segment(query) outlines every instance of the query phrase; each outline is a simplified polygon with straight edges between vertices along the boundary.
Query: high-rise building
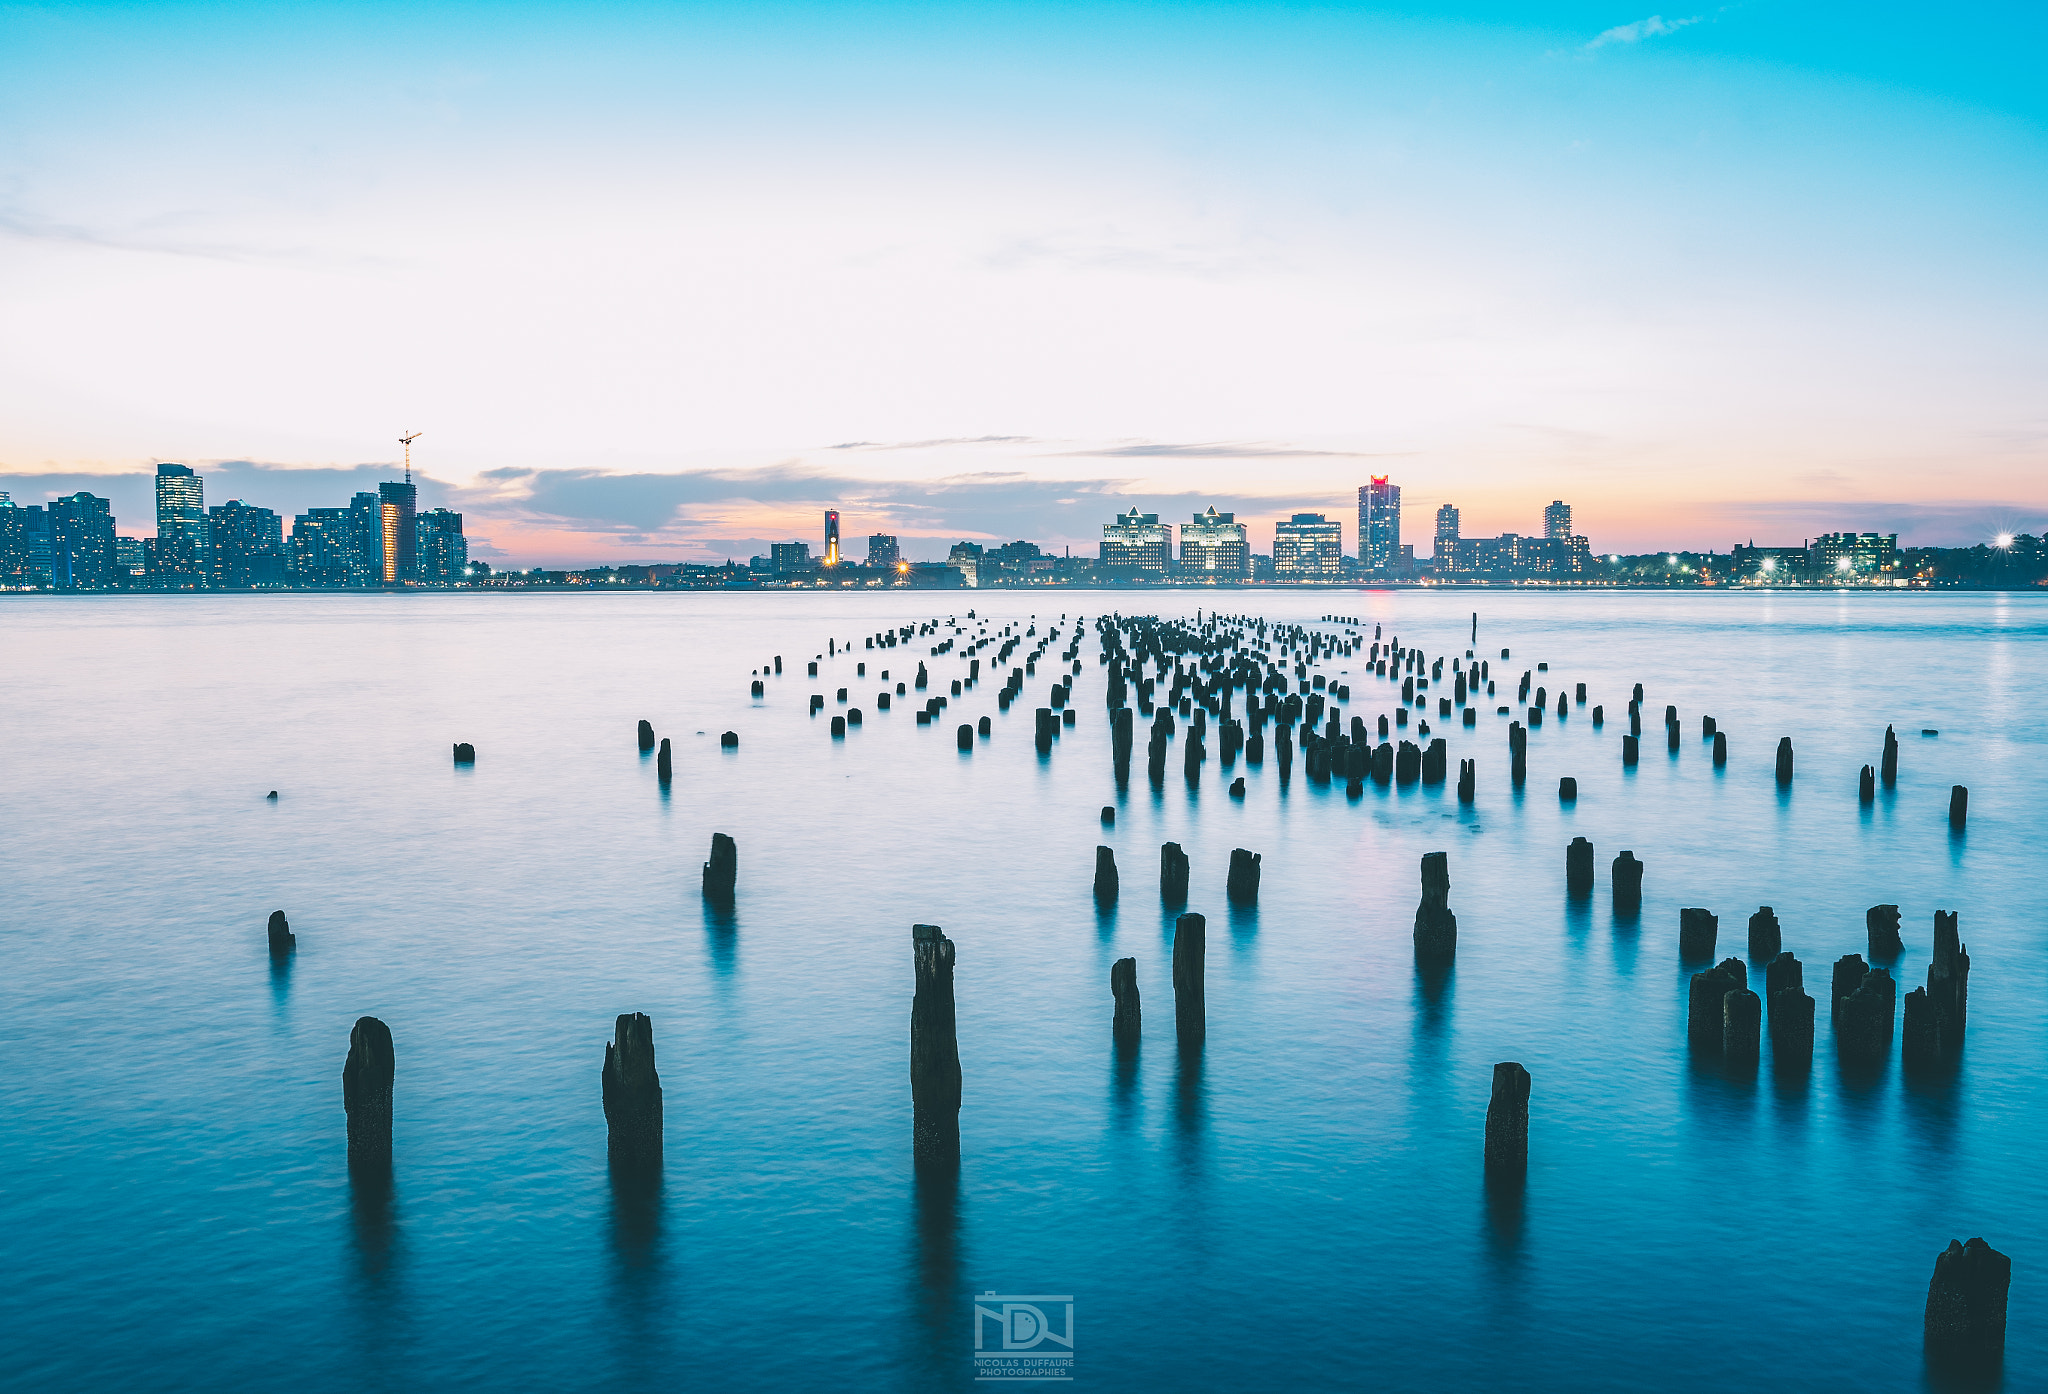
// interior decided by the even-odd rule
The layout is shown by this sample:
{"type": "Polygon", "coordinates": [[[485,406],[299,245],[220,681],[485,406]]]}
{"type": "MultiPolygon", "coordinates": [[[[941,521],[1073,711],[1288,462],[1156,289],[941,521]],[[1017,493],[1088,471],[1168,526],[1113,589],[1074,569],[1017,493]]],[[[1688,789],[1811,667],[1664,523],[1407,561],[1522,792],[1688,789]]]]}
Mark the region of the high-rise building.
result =
{"type": "Polygon", "coordinates": [[[0,588],[12,588],[29,585],[25,535],[25,510],[14,503],[9,493],[0,490],[0,588]]]}
{"type": "Polygon", "coordinates": [[[1129,513],[1120,515],[1111,523],[1104,525],[1099,561],[1104,568],[1120,573],[1163,574],[1168,570],[1171,553],[1170,527],[1161,525],[1156,514],[1141,514],[1134,506],[1129,513]]]}
{"type": "Polygon", "coordinates": [[[1244,579],[1250,573],[1250,554],[1246,525],[1235,522],[1234,513],[1220,513],[1212,504],[1204,513],[1194,514],[1191,522],[1180,526],[1180,567],[1183,573],[1232,580],[1244,579]]]}
{"type": "Polygon", "coordinates": [[[815,568],[810,556],[808,544],[800,541],[771,544],[770,551],[773,571],[780,576],[792,576],[806,574],[815,568]]]}
{"type": "Polygon", "coordinates": [[[1389,477],[1371,477],[1369,484],[1359,489],[1359,563],[1368,570],[1383,571],[1398,567],[1401,555],[1400,486],[1389,483],[1389,477]]]}
{"type": "Polygon", "coordinates": [[[52,585],[53,567],[52,519],[49,510],[40,505],[30,505],[21,509],[21,564],[22,584],[46,587],[52,585]]]}
{"type": "Polygon", "coordinates": [[[1443,503],[1436,511],[1432,565],[1436,573],[1440,575],[1454,572],[1459,569],[1460,516],[1457,506],[1443,503]]]}
{"type": "Polygon", "coordinates": [[[1273,558],[1276,579],[1334,579],[1342,575],[1341,524],[1316,513],[1297,513],[1288,521],[1276,524],[1273,558]]]}
{"type": "Polygon", "coordinates": [[[234,588],[281,586],[285,578],[285,561],[281,518],[274,511],[233,500],[207,511],[214,556],[212,572],[213,584],[234,588]]]}
{"type": "Polygon", "coordinates": [[[452,585],[465,579],[468,566],[468,555],[462,515],[444,508],[437,508],[417,516],[417,578],[422,585],[452,585]]]}
{"type": "Polygon", "coordinates": [[[350,586],[373,587],[383,583],[383,538],[382,501],[377,493],[358,492],[353,495],[349,508],[350,586]]]}
{"type": "Polygon", "coordinates": [[[899,542],[897,536],[884,534],[872,534],[868,540],[867,565],[873,568],[897,569],[901,561],[899,542]]]}
{"type": "Polygon", "coordinates": [[[207,585],[211,575],[213,555],[207,514],[203,499],[203,479],[185,464],[161,463],[157,465],[155,488],[157,527],[153,580],[156,585],[177,588],[193,588],[207,585]]]}
{"type": "Polygon", "coordinates": [[[295,517],[290,542],[288,565],[293,581],[300,586],[345,586],[355,583],[355,542],[353,534],[354,511],[347,508],[313,508],[295,517]]]}
{"type": "Polygon", "coordinates": [[[1572,536],[1572,507],[1562,501],[1554,501],[1544,509],[1544,537],[1548,540],[1569,540],[1572,536]]]}
{"type": "Polygon", "coordinates": [[[829,568],[838,566],[841,561],[840,538],[840,516],[837,510],[826,510],[824,516],[825,533],[822,565],[829,568]]]}
{"type": "Polygon", "coordinates": [[[103,589],[113,584],[115,565],[115,525],[108,500],[83,491],[52,501],[48,506],[51,585],[60,590],[103,589]]]}
{"type": "Polygon", "coordinates": [[[416,523],[417,487],[408,479],[405,483],[387,482],[379,484],[381,535],[381,580],[386,584],[409,584],[417,579],[417,536],[416,523]]]}

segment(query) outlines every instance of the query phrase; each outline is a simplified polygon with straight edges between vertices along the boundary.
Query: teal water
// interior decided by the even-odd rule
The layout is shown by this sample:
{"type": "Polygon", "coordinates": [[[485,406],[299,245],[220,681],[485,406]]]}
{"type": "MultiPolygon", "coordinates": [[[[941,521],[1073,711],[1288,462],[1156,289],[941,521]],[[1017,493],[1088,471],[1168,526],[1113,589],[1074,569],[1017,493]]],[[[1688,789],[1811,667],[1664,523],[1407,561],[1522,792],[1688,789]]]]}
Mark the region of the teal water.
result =
{"type": "MultiPolygon", "coordinates": [[[[0,607],[0,1101],[1,1377],[11,1389],[969,1388],[978,1292],[1073,1295],[1076,1385],[1111,1388],[1923,1389],[1920,1318],[1935,1253],[1979,1233],[2015,1260],[2004,1386],[2048,1384],[2040,1294],[2048,1224],[2039,1160],[2048,1141],[2048,929],[2041,841],[2048,598],[2016,595],[1224,594],[1225,609],[1303,624],[1338,608],[1434,654],[1463,653],[1475,603],[1481,655],[1590,692],[1587,706],[1530,734],[1528,784],[1510,787],[1505,716],[1438,730],[1480,769],[1474,806],[1445,787],[1346,793],[1263,764],[1235,803],[1214,763],[1191,794],[1174,751],[1165,788],[1114,786],[1096,641],[1083,641],[1076,724],[1042,760],[1030,743],[1050,664],[1006,715],[987,681],[928,729],[873,707],[880,668],[952,678],[966,665],[921,643],[803,663],[837,641],[934,616],[1059,626],[1115,608],[1189,615],[1211,596],[1009,592],[875,597],[663,594],[9,598],[0,607]],[[1678,908],[1715,909],[1726,956],[1760,903],[1774,906],[1822,1010],[1811,1073],[1735,1075],[1686,1051],[1678,908]],[[1956,910],[1973,962],[1963,1058],[1938,1077],[1843,1069],[1825,1017],[1828,964],[1865,947],[1864,908],[1902,905],[1901,992],[1924,980],[1935,910],[1956,910]],[[957,1187],[917,1185],[909,1161],[910,924],[925,921],[957,942],[963,1162],[957,1187]],[[612,1194],[598,1073],[616,1013],[650,1014],[666,1098],[666,1176],[651,1203],[612,1194]],[[339,1076],[351,1022],[368,1012],[390,1023],[397,1052],[395,1184],[387,1203],[350,1189],[339,1076]],[[1171,838],[1193,858],[1190,908],[1209,914],[1206,1049],[1194,1062],[1172,1048],[1171,917],[1156,898],[1158,844],[1171,838]],[[1514,1058],[1533,1074],[1530,1175],[1520,1203],[1488,1199],[1479,1150],[1493,1062],[1514,1058]],[[1418,980],[1409,943],[1423,852],[1448,851],[1460,952],[1447,983],[1418,980]],[[1109,964],[1134,954],[1148,1012],[1135,1064],[1112,1052],[1109,964]],[[741,889],[730,915],[706,910],[697,881],[713,830],[738,839],[741,889]],[[1855,784],[1891,721],[1904,742],[1900,785],[1861,809],[1855,784]],[[1624,846],[1648,865],[1640,918],[1615,919],[1605,868],[1624,846]],[[1258,908],[1228,910],[1223,879],[1233,846],[1264,854],[1258,908]],[[676,782],[665,796],[633,741],[640,717],[676,742],[676,782]],[[1599,849],[1594,898],[1566,900],[1563,848],[1577,834],[1599,849]],[[1124,895],[1105,915],[1090,896],[1096,843],[1117,849],[1124,895]],[[1620,767],[1633,682],[1647,688],[1643,763],[1620,767]],[[263,921],[282,907],[300,940],[290,966],[272,971],[263,921]],[[868,719],[841,742],[827,735],[841,685],[868,719]],[[1697,736],[1702,712],[1731,733],[1725,771],[1697,736]],[[952,726],[987,712],[994,734],[962,756],[952,726]],[[1948,789],[1971,786],[1969,829],[1948,830],[1948,789]],[[1790,793],[1772,779],[1779,736],[1798,749],[1790,793]],[[787,671],[751,700],[749,672],[780,653],[787,671]],[[1659,737],[1666,702],[1686,723],[1676,756],[1659,737]],[[453,740],[477,745],[474,770],[450,766],[453,740]]],[[[1359,715],[1393,711],[1398,693],[1341,658],[1359,715]]]]}

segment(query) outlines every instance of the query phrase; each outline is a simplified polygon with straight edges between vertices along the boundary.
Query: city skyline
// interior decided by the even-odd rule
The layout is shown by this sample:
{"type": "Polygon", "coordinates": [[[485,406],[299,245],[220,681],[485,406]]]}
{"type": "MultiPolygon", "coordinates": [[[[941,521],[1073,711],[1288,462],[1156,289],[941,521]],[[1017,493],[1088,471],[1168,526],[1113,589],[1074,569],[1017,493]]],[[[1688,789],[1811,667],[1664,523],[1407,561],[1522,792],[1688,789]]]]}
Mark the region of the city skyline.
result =
{"type": "Polygon", "coordinates": [[[2044,97],[2021,61],[2042,17],[2001,9],[1995,53],[1966,26],[1904,35],[1819,8],[1750,7],[1655,19],[1572,6],[1378,15],[1287,11],[960,13],[937,25],[915,10],[741,9],[579,18],[516,8],[485,31],[447,8],[275,24],[233,4],[217,9],[17,11],[0,22],[9,336],[0,384],[0,485],[31,501],[162,461],[396,472],[382,418],[432,425],[434,487],[512,565],[745,556],[831,506],[908,540],[964,533],[974,518],[1024,516],[1024,534],[1078,547],[1114,511],[1178,517],[1214,500],[1262,528],[1299,510],[1332,513],[1365,474],[1403,474],[1403,536],[1427,539],[1436,507],[1455,501],[1474,532],[1522,529],[1531,504],[1574,497],[1583,531],[1619,548],[1795,540],[1844,525],[1948,544],[2041,527],[2048,505],[2042,418],[2044,97]],[[180,75],[188,63],[214,75],[200,101],[180,75]]]}
{"type": "MultiPolygon", "coordinates": [[[[1113,493],[1067,495],[1051,481],[993,480],[941,492],[924,505],[897,491],[860,508],[834,498],[814,507],[797,499],[811,492],[804,477],[766,476],[763,492],[783,495],[753,519],[789,526],[717,540],[723,545],[679,541],[621,542],[617,531],[565,551],[516,552],[496,543],[525,535],[498,527],[508,515],[502,495],[453,486],[417,468],[412,482],[422,510],[441,509],[463,515],[467,557],[504,569],[576,569],[606,565],[709,565],[765,553],[778,542],[815,540],[820,508],[845,514],[857,535],[886,530],[907,559],[941,561],[958,540],[997,545],[1023,535],[1052,548],[1095,549],[1105,511],[1155,513],[1169,522],[1224,505],[1251,533],[1250,550],[1269,555],[1276,527],[1300,511],[1341,520],[1344,556],[1357,556],[1357,510],[1349,500],[1369,486],[1346,480],[1323,495],[1290,496],[1279,506],[1245,493],[1191,491],[1141,496],[1113,493]],[[956,526],[930,526],[935,513],[956,526]]],[[[1790,532],[1748,528],[1709,509],[1680,513],[1639,533],[1602,525],[1605,502],[1574,499],[1579,532],[1597,527],[1594,550],[1603,553],[1712,552],[1745,537],[1752,545],[1803,547],[1818,535],[1843,530],[1897,535],[1901,547],[1962,547],[2048,530],[2048,512],[1964,504],[1918,507],[1810,502],[1783,521],[1802,525],[1790,532]]],[[[124,537],[149,536],[136,519],[154,514],[153,472],[168,463],[222,481],[218,492],[292,519],[310,506],[309,494],[343,498],[362,491],[378,492],[406,471],[401,459],[333,468],[267,467],[246,462],[158,462],[124,473],[0,474],[0,490],[24,506],[86,491],[110,499],[124,537]]],[[[1441,510],[1451,508],[1468,535],[1507,534],[1545,536],[1544,510],[1557,501],[1551,488],[1525,486],[1509,507],[1495,502],[1479,507],[1411,475],[1399,475],[1390,485],[1401,512],[1396,544],[1410,546],[1418,559],[1432,558],[1441,510]]],[[[696,476],[573,478],[549,486],[572,508],[577,490],[608,485],[652,492],[658,509],[674,494],[690,494],[696,476]]],[[[658,527],[627,534],[658,537],[658,527]]]]}
{"type": "Polygon", "coordinates": [[[204,475],[181,463],[159,463],[154,478],[156,534],[120,533],[111,501],[82,490],[42,504],[21,504],[0,490],[0,590],[180,590],[542,584],[891,584],[917,586],[1199,584],[1487,584],[1539,582],[1570,585],[1715,584],[1931,586],[2048,584],[2040,536],[2005,532],[1972,548],[1902,547],[1897,533],[1835,529],[1789,546],[1735,542],[1725,556],[1711,548],[1622,553],[1597,548],[1574,528],[1574,505],[1556,498],[1541,509],[1541,532],[1467,536],[1457,504],[1438,505],[1430,554],[1399,541],[1400,482],[1380,474],[1359,487],[1354,551],[1346,552],[1343,520],[1303,510],[1273,524],[1270,550],[1259,553],[1251,526],[1211,503],[1178,523],[1133,507],[1102,524],[1094,557],[1020,538],[1007,542],[954,541],[942,561],[905,554],[898,534],[870,533],[864,559],[844,553],[840,509],[822,509],[819,554],[802,537],[772,542],[741,565],[731,556],[718,565],[675,560],[590,568],[502,568],[472,557],[461,514],[442,507],[421,511],[408,452],[403,479],[356,492],[347,507],[313,507],[293,515],[289,539],[281,513],[238,499],[207,507],[204,475]]]}

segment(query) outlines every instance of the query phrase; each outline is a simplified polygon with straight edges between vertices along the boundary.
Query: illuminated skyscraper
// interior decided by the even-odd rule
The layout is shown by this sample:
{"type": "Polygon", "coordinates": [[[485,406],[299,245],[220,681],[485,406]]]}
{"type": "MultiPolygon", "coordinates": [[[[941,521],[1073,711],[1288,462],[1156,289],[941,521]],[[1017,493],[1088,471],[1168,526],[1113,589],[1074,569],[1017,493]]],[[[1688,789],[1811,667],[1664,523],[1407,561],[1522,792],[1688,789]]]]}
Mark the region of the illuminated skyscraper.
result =
{"type": "Polygon", "coordinates": [[[1250,558],[1246,525],[1235,522],[1233,513],[1219,513],[1212,504],[1205,513],[1195,514],[1191,522],[1180,526],[1180,566],[1183,573],[1236,581],[1250,574],[1250,558]]]}
{"type": "Polygon", "coordinates": [[[212,552],[209,522],[203,502],[203,479],[183,464],[159,463],[156,476],[157,544],[155,550],[156,584],[187,588],[205,585],[211,573],[212,552]]]}
{"type": "Polygon", "coordinates": [[[825,529],[824,550],[822,565],[827,568],[839,566],[841,560],[840,543],[840,516],[837,510],[826,510],[824,516],[825,529]]]}
{"type": "Polygon", "coordinates": [[[1400,487],[1390,483],[1388,477],[1372,477],[1369,484],[1359,489],[1359,556],[1361,564],[1369,570],[1386,570],[1398,564],[1401,558],[1400,525],[1400,487]]]}
{"type": "Polygon", "coordinates": [[[868,567],[895,569],[900,563],[899,541],[896,535],[872,534],[868,541],[867,563],[868,567]]]}
{"type": "Polygon", "coordinates": [[[1133,571],[1145,573],[1163,573],[1167,571],[1171,555],[1171,526],[1159,524],[1157,514],[1142,514],[1134,507],[1129,513],[1120,515],[1112,523],[1104,525],[1099,560],[1102,567],[1116,571],[1133,571]]]}
{"type": "Polygon", "coordinates": [[[1572,535],[1572,507],[1561,501],[1555,501],[1544,509],[1544,538],[1552,540],[1569,540],[1572,535]]]}
{"type": "Polygon", "coordinates": [[[1315,513],[1296,513],[1289,521],[1276,524],[1273,555],[1275,576],[1279,578],[1308,579],[1334,579],[1342,575],[1341,523],[1315,513]]]}
{"type": "Polygon", "coordinates": [[[410,583],[417,578],[416,486],[409,481],[402,483],[388,482],[379,484],[382,549],[382,581],[386,584],[410,583]]]}

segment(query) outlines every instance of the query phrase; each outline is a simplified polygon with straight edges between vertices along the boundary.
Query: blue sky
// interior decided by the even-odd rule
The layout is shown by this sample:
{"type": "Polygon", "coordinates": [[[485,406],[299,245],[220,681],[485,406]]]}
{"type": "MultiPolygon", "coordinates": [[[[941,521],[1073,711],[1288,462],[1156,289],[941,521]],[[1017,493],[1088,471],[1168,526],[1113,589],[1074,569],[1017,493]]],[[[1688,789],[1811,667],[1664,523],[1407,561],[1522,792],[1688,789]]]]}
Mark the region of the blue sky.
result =
{"type": "Polygon", "coordinates": [[[1408,533],[1425,542],[1437,503],[1459,503],[1469,532],[1534,529],[1542,503],[1565,496],[1600,549],[1797,539],[1831,527],[1880,527],[1935,542],[2048,523],[2048,192],[2039,7],[1899,8],[1760,3],[1655,11],[1599,6],[911,6],[495,7],[5,6],[0,20],[0,485],[29,500],[78,474],[140,474],[156,459],[189,460],[239,492],[290,510],[327,502],[338,471],[392,459],[401,429],[424,430],[417,461],[504,557],[552,563],[742,555],[841,506],[850,532],[899,531],[933,555],[961,535],[1089,544],[1121,501],[1177,512],[1208,497],[1259,520],[1309,505],[1342,510],[1368,472],[1402,480],[1408,533]]]}

